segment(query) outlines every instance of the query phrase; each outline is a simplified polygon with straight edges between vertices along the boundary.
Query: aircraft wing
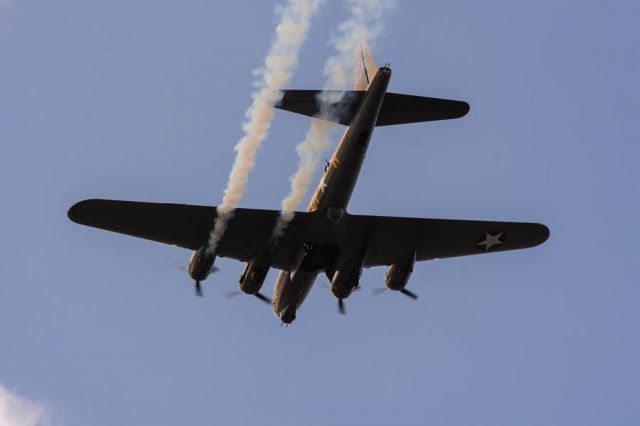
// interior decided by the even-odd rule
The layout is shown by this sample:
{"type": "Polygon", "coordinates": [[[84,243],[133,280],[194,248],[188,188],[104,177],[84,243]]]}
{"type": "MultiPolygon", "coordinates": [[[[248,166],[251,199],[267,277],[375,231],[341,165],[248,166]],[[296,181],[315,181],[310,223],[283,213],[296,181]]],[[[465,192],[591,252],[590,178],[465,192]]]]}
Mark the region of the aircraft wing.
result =
{"type": "MultiPolygon", "coordinates": [[[[206,244],[216,216],[216,207],[188,205],[92,199],[78,202],[68,212],[69,218],[76,223],[189,249],[196,250],[206,244]]],[[[218,248],[218,255],[246,262],[251,260],[264,249],[271,236],[279,211],[273,210],[243,209],[237,209],[218,248]]],[[[304,241],[300,239],[318,240],[323,237],[316,232],[317,227],[312,226],[313,215],[306,213],[297,213],[288,228],[285,236],[279,240],[278,250],[274,255],[273,266],[279,269],[287,269],[296,252],[304,241]]]]}
{"type": "MultiPolygon", "coordinates": [[[[365,229],[368,236],[368,249],[365,259],[365,266],[389,265],[397,262],[415,249],[418,261],[527,248],[539,245],[549,237],[549,230],[545,225],[534,223],[500,222],[347,215],[346,233],[342,234],[342,241],[333,240],[332,223],[315,213],[296,213],[284,236],[280,240],[272,261],[273,267],[288,270],[299,249],[304,242],[316,242],[320,244],[349,244],[348,229],[365,229]]],[[[78,202],[68,212],[69,218],[76,223],[194,250],[206,244],[216,216],[216,207],[93,199],[78,202]]],[[[280,211],[272,210],[244,209],[238,208],[230,221],[226,232],[218,247],[218,255],[248,262],[261,253],[270,239],[280,211]]]]}
{"type": "Polygon", "coordinates": [[[367,227],[369,231],[368,251],[365,260],[365,266],[391,265],[406,257],[415,248],[417,261],[421,261],[534,247],[544,242],[549,237],[549,230],[545,225],[534,223],[502,222],[434,219],[367,216],[352,216],[351,220],[360,222],[359,226],[367,227]]]}

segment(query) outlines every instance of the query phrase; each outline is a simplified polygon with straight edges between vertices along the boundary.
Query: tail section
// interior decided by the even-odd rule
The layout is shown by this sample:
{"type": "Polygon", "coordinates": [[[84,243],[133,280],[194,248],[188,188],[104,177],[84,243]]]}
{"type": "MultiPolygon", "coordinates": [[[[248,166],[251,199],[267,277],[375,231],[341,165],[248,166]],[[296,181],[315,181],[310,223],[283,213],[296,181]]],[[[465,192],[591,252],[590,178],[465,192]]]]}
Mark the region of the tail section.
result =
{"type": "MultiPolygon", "coordinates": [[[[365,93],[378,70],[376,63],[364,39],[356,49],[354,67],[355,76],[354,91],[285,90],[282,99],[274,107],[308,116],[339,123],[349,126],[365,93]],[[322,102],[329,102],[321,111],[321,106],[322,102]],[[331,99],[340,99],[332,104],[331,99]],[[331,114],[326,114],[327,106],[331,114]]],[[[466,102],[453,100],[398,94],[387,92],[380,110],[376,126],[392,125],[460,118],[467,114],[469,110],[469,106],[466,102]]]]}
{"type": "Polygon", "coordinates": [[[359,46],[356,48],[354,60],[354,90],[359,91],[366,91],[370,83],[378,70],[376,63],[366,41],[362,40],[359,46]]]}
{"type": "Polygon", "coordinates": [[[403,124],[461,118],[467,114],[470,108],[469,104],[463,101],[452,100],[417,96],[392,93],[388,92],[385,96],[377,121],[376,126],[381,126],[403,124]]]}
{"type": "MultiPolygon", "coordinates": [[[[387,92],[383,101],[376,125],[381,126],[460,118],[467,114],[469,110],[469,104],[462,101],[398,94],[387,92]]],[[[323,91],[313,90],[284,90],[282,100],[274,107],[312,117],[325,119],[345,125],[350,125],[365,92],[361,91],[346,91],[339,102],[328,106],[335,114],[320,117],[320,99],[332,98],[331,91],[327,91],[329,96],[319,95],[323,91]]]]}

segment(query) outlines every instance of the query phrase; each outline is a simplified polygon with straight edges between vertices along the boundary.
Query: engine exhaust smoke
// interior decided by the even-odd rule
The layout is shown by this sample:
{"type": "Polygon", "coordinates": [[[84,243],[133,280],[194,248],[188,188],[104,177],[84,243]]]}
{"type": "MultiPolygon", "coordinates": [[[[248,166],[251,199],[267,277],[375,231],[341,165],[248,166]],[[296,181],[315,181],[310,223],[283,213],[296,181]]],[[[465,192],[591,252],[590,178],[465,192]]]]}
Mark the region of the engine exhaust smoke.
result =
{"type": "Polygon", "coordinates": [[[235,147],[236,155],[221,204],[217,208],[217,216],[209,240],[209,250],[214,253],[238,204],[245,193],[250,173],[254,168],[257,151],[266,137],[274,114],[273,106],[282,96],[280,90],[290,82],[298,62],[299,50],[306,37],[312,17],[323,0],[289,0],[287,4],[277,10],[280,20],[276,28],[274,39],[262,67],[255,72],[257,79],[254,83],[258,90],[252,94],[253,100],[245,115],[243,126],[244,135],[235,147]]]}

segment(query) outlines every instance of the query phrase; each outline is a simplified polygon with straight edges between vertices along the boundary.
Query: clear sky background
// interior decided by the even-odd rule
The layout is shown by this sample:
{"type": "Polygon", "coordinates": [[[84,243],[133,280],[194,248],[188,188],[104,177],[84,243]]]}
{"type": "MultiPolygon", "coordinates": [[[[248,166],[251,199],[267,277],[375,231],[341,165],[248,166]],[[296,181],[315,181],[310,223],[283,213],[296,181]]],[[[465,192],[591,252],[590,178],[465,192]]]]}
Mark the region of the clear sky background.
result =
{"type": "MultiPolygon", "coordinates": [[[[292,327],[281,328],[269,307],[248,296],[225,300],[224,292],[235,289],[243,265],[223,258],[217,263],[221,270],[204,283],[205,298],[195,298],[191,280],[173,264],[188,262],[189,251],[75,225],[65,215],[71,204],[89,197],[216,205],[221,199],[252,88],[252,70],[263,61],[274,27],[273,3],[263,1],[4,1],[0,14],[0,381],[5,389],[45,407],[55,422],[71,425],[340,424],[537,425],[636,425],[640,423],[640,310],[639,94],[640,57],[637,1],[400,1],[385,22],[386,32],[372,49],[378,63],[392,63],[390,91],[467,100],[472,111],[462,120],[377,128],[350,206],[351,213],[405,216],[542,222],[552,229],[549,241],[535,249],[417,264],[409,288],[421,296],[416,302],[389,291],[375,298],[369,290],[383,285],[384,268],[366,270],[362,282],[365,289],[347,300],[348,317],[338,316],[335,299],[323,287],[315,286],[292,327]]],[[[241,206],[277,209],[298,161],[293,147],[301,141],[310,120],[279,110],[241,206]]],[[[327,43],[337,23],[347,15],[340,2],[328,1],[315,17],[292,88],[319,88],[323,85],[322,64],[331,51],[327,43]]],[[[270,294],[276,274],[272,270],[264,289],[270,294]]]]}

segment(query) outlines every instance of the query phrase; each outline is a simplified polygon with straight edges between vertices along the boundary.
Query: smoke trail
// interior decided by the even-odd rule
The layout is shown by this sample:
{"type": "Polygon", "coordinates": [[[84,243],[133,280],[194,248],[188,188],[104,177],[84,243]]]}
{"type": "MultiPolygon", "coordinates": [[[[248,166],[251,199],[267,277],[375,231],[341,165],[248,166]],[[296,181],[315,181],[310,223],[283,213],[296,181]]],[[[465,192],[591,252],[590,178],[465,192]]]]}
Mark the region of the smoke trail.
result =
{"type": "Polygon", "coordinates": [[[384,14],[394,7],[394,0],[345,0],[345,3],[351,14],[350,18],[338,24],[338,35],[331,40],[337,52],[326,60],[324,73],[327,77],[325,88],[341,89],[345,90],[353,85],[354,66],[353,55],[359,43],[363,40],[367,40],[373,44],[382,31],[384,14]]]}
{"type": "Polygon", "coordinates": [[[217,208],[218,215],[209,239],[209,250],[214,253],[218,243],[224,234],[229,220],[245,192],[250,172],[254,167],[257,150],[267,135],[274,115],[273,105],[283,96],[280,91],[291,79],[298,62],[299,49],[306,37],[312,16],[317,10],[322,0],[289,0],[286,6],[279,9],[280,21],[276,28],[276,34],[262,68],[255,72],[259,78],[254,84],[259,88],[252,96],[253,102],[245,114],[246,120],[243,124],[244,135],[235,147],[236,157],[229,176],[222,203],[217,208]]]}
{"type": "Polygon", "coordinates": [[[313,119],[304,141],[296,146],[296,150],[299,157],[299,167],[297,171],[291,179],[291,188],[290,193],[281,201],[281,212],[273,232],[275,238],[280,237],[294,216],[294,211],[305,196],[308,189],[312,183],[312,180],[323,153],[327,150],[331,143],[330,130],[337,125],[333,123],[317,119],[313,119]]]}
{"type": "Polygon", "coordinates": [[[19,395],[0,384],[0,426],[42,426],[52,424],[52,413],[49,407],[42,402],[30,400],[19,395]]]}
{"type": "MultiPolygon", "coordinates": [[[[345,0],[346,7],[350,10],[350,17],[338,25],[338,35],[331,41],[337,52],[327,59],[324,70],[326,78],[324,89],[345,90],[353,85],[354,66],[353,53],[361,40],[375,40],[382,30],[382,20],[384,13],[393,6],[393,0],[345,0]]],[[[324,153],[331,144],[331,132],[337,125],[331,122],[314,118],[303,142],[296,147],[299,158],[299,166],[297,172],[292,176],[290,193],[281,201],[281,213],[274,229],[274,238],[280,237],[294,216],[294,212],[307,193],[318,165],[324,153]]],[[[334,112],[329,109],[328,105],[340,102],[344,92],[338,92],[329,98],[322,96],[318,96],[321,103],[319,118],[330,116],[334,112]]]]}

